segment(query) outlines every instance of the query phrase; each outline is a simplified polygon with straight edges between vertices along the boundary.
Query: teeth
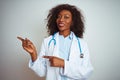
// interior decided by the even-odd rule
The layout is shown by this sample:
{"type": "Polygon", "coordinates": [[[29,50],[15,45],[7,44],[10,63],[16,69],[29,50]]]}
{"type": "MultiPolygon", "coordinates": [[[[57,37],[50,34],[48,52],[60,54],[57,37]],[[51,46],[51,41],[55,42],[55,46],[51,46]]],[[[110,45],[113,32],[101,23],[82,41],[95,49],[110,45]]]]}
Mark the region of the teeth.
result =
{"type": "Polygon", "coordinates": [[[59,26],[63,26],[65,25],[61,23],[60,25],[59,23],[59,26]]]}

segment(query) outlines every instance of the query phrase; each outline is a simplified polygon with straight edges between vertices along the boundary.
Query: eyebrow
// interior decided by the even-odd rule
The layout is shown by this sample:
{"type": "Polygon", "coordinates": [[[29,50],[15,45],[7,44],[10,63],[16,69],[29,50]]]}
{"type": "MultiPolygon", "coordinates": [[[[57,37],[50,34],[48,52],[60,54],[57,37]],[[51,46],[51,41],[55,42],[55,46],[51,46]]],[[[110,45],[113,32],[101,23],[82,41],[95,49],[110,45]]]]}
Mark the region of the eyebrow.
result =
{"type": "MultiPolygon", "coordinates": [[[[63,14],[65,15],[69,15],[70,17],[70,14],[63,14]]],[[[60,15],[62,14],[57,14],[60,15]]]]}

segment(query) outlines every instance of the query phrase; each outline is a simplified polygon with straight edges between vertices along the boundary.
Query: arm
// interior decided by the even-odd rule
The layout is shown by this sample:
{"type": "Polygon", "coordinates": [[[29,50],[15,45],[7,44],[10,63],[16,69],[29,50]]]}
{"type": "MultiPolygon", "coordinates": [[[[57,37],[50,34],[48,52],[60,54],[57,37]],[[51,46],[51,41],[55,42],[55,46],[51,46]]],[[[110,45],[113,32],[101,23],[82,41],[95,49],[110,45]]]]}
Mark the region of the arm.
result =
{"type": "Polygon", "coordinates": [[[20,40],[21,40],[23,49],[29,53],[31,57],[33,63],[37,58],[37,53],[36,48],[32,42],[28,39],[26,38],[24,39],[20,37],[16,37],[20,40]]]}
{"type": "Polygon", "coordinates": [[[33,63],[31,59],[29,62],[29,68],[31,68],[35,73],[41,77],[47,76],[46,75],[46,61],[43,57],[45,54],[45,43],[43,42],[42,44],[40,53],[37,58],[33,63]]]}
{"type": "Polygon", "coordinates": [[[45,64],[46,66],[45,59],[42,58],[43,55],[45,55],[45,47],[44,42],[42,43],[41,50],[40,54],[37,56],[37,53],[36,48],[32,42],[28,39],[26,39],[28,38],[24,39],[20,37],[17,37],[18,39],[22,41],[22,45],[23,49],[29,53],[31,57],[31,60],[29,62],[29,67],[40,76],[45,76],[46,68],[45,64]]]}

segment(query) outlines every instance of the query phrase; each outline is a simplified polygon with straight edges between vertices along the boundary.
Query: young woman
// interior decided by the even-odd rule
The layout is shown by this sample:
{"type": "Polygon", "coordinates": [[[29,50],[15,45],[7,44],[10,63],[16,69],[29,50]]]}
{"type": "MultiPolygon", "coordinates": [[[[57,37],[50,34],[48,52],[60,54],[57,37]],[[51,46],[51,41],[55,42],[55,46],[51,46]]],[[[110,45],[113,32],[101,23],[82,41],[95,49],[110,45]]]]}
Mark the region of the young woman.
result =
{"type": "Polygon", "coordinates": [[[50,10],[50,11],[47,17],[48,23],[47,22],[47,27],[49,35],[49,37],[45,38],[42,43],[41,50],[39,54],[37,54],[36,48],[32,42],[26,38],[27,39],[24,39],[20,37],[17,38],[22,41],[22,45],[24,49],[25,50],[30,54],[31,58],[30,62],[29,63],[29,67],[34,71],[41,77],[46,77],[46,80],[86,80],[90,75],[93,70],[93,68],[90,61],[89,52],[87,45],[87,43],[81,38],[83,38],[84,28],[84,22],[83,17],[79,9],[72,5],[66,4],[63,4],[56,6],[50,10]]]}

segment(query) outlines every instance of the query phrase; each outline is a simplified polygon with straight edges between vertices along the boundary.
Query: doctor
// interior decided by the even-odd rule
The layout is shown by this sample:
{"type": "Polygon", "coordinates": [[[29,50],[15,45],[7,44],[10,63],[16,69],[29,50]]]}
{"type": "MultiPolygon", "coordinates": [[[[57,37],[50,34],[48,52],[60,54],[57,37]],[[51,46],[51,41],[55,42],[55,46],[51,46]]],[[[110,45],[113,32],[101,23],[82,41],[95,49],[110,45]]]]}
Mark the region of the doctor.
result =
{"type": "Polygon", "coordinates": [[[31,58],[30,62],[29,63],[29,67],[36,73],[41,77],[46,77],[46,80],[85,80],[89,77],[93,70],[90,60],[89,52],[87,44],[82,38],[83,38],[84,26],[84,22],[83,17],[79,9],[72,5],[66,4],[63,4],[56,6],[50,10],[50,11],[47,17],[48,23],[47,22],[47,27],[49,35],[49,37],[45,38],[42,43],[41,50],[39,54],[37,54],[36,48],[32,42],[28,39],[26,38],[24,39],[20,37],[17,38],[22,41],[22,45],[24,50],[25,50],[30,54],[31,58]]]}

